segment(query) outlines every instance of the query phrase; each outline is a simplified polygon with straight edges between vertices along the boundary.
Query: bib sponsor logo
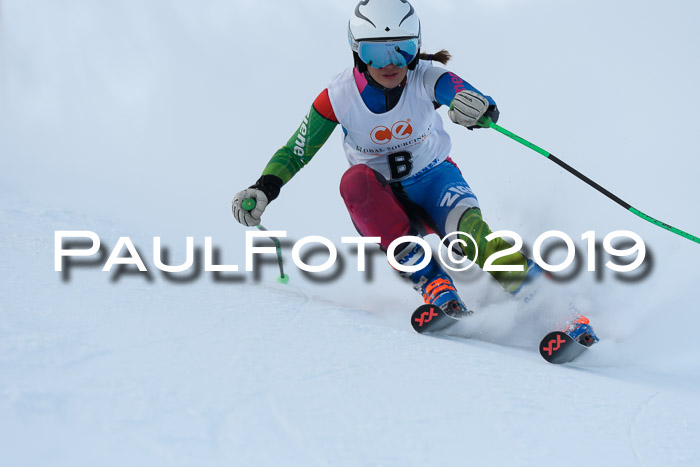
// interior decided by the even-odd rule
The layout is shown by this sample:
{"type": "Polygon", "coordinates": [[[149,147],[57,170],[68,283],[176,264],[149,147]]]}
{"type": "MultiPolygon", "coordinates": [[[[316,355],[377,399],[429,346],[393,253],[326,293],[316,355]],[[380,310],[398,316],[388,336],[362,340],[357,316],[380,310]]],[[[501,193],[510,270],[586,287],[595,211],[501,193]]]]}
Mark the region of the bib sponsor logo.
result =
{"type": "Polygon", "coordinates": [[[403,140],[409,138],[413,133],[413,129],[410,123],[410,118],[409,120],[396,122],[390,129],[385,126],[377,126],[370,132],[370,136],[373,142],[379,145],[387,144],[393,139],[403,140]]]}
{"type": "Polygon", "coordinates": [[[399,121],[393,125],[391,132],[394,138],[401,140],[405,139],[409,137],[413,134],[413,129],[408,121],[399,121]]]}
{"type": "Polygon", "coordinates": [[[391,141],[392,137],[391,130],[384,126],[378,126],[371,131],[370,136],[373,142],[380,145],[386,144],[391,141]]]}

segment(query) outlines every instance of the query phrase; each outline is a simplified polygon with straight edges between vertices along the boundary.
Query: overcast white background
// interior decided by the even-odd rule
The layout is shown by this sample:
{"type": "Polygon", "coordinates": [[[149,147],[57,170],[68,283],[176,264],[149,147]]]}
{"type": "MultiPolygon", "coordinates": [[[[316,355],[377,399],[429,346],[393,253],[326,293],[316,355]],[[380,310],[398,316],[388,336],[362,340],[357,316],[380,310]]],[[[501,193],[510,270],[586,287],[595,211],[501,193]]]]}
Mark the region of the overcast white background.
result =
{"type": "MultiPolygon", "coordinates": [[[[241,310],[255,303],[257,326],[275,325],[277,313],[265,314],[266,299],[294,308],[294,301],[264,287],[274,281],[274,267],[265,269],[263,284],[209,287],[208,275],[188,285],[173,286],[158,276],[153,284],[133,275],[114,284],[98,269],[80,271],[66,284],[53,271],[53,230],[95,230],[111,248],[117,236],[131,236],[149,256],[151,237],[160,236],[173,251],[174,261],[184,256],[184,236],[192,235],[200,246],[211,235],[228,262],[243,264],[244,229],[230,215],[230,200],[236,192],[253,184],[272,154],[293,134],[315,98],[336,74],[352,63],[345,32],[353,1],[242,2],[238,1],[0,1],[0,200],[3,255],[0,336],[9,355],[0,361],[0,396],[4,396],[2,432],[32,433],[46,418],[27,418],[27,408],[16,399],[28,386],[22,364],[32,352],[59,352],[73,341],[67,337],[33,349],[31,335],[37,327],[70,337],[70,323],[94,318],[114,325],[136,313],[163,317],[143,326],[196,326],[197,316],[181,309],[173,321],[167,313],[178,299],[196,309],[201,297],[211,308],[241,310]]],[[[693,1],[416,1],[411,2],[422,20],[424,51],[449,50],[455,58],[447,67],[496,99],[501,110],[500,124],[548,150],[645,213],[699,236],[698,137],[700,98],[700,5],[693,1]]],[[[700,246],[637,218],[539,155],[491,130],[467,131],[450,123],[441,109],[453,141],[453,155],[479,199],[486,219],[494,229],[515,230],[530,244],[546,230],[563,230],[581,246],[580,234],[595,229],[599,238],[616,229],[632,230],[642,236],[653,255],[653,271],[646,280],[629,285],[605,273],[602,283],[586,273],[564,288],[594,320],[601,338],[615,341],[615,348],[601,346],[595,365],[616,361],[609,373],[673,375],[670,386],[687,384],[697,402],[699,361],[695,333],[700,246]],[[667,342],[680,342],[678,351],[668,349],[667,342]]],[[[292,239],[321,234],[339,244],[340,236],[356,235],[337,190],[346,165],[338,129],[314,160],[284,188],[262,218],[268,228],[287,231],[292,239]]],[[[384,263],[377,262],[374,282],[368,283],[351,269],[331,285],[313,285],[288,265],[294,287],[323,304],[368,310],[405,331],[406,313],[421,301],[384,263]]],[[[484,277],[475,286],[459,288],[467,304],[487,308],[495,292],[484,277]]],[[[84,435],[92,426],[59,403],[41,401],[44,417],[66,410],[64,422],[84,435]]],[[[170,423],[158,409],[144,410],[140,420],[150,428],[143,441],[145,447],[170,423]]],[[[72,405],[99,420],[112,399],[95,397],[72,405]]],[[[337,453],[330,444],[302,444],[318,463],[329,462],[337,453]]],[[[644,464],[645,455],[626,457],[609,446],[598,446],[597,456],[614,453],[619,461],[644,464]]],[[[176,369],[165,371],[160,388],[164,392],[180,382],[176,369]]],[[[232,351],[245,369],[257,361],[240,347],[232,351]]],[[[32,372],[36,378],[48,377],[55,370],[50,361],[32,372]]],[[[695,450],[674,460],[677,464],[699,462],[695,450]]],[[[256,354],[274,366],[276,357],[261,345],[256,354]]],[[[659,432],[648,431],[650,440],[664,432],[681,435],[657,420],[659,432]]],[[[255,393],[257,381],[242,381],[238,376],[229,379],[255,393]]],[[[690,416],[685,434],[697,433],[698,414],[690,416]]],[[[79,386],[70,373],[61,390],[69,393],[79,386]]],[[[270,428],[263,417],[250,431],[261,435],[270,428]]],[[[95,342],[78,347],[99,360],[95,342]]],[[[133,443],[125,443],[135,462],[143,458],[133,443]]],[[[155,451],[144,458],[165,462],[174,460],[155,451]]],[[[280,381],[301,392],[304,387],[291,377],[280,381]]],[[[119,340],[106,323],[98,335],[119,340]]],[[[511,421],[526,431],[529,414],[511,421]]],[[[410,462],[398,455],[386,458],[386,464],[410,462]]],[[[342,364],[330,357],[321,364],[333,368],[342,364]]],[[[37,439],[40,446],[53,436],[49,430],[37,439]]],[[[197,343],[186,346],[187,354],[198,355],[197,343]]],[[[110,362],[100,367],[109,381],[110,362]]],[[[312,343],[292,347],[302,354],[312,343]]],[[[518,369],[517,360],[498,361],[518,369]]],[[[232,458],[209,453],[217,462],[232,458]]],[[[48,378],[42,391],[54,391],[48,378]]],[[[152,332],[173,335],[167,327],[152,332]]],[[[228,340],[224,329],[215,341],[228,340]]],[[[436,416],[434,428],[447,420],[436,416]]],[[[353,434],[339,431],[349,443],[353,434]]],[[[383,415],[381,403],[371,409],[383,415]]],[[[459,363],[459,350],[449,353],[459,363]]],[[[482,463],[490,457],[479,450],[482,463]]]]}

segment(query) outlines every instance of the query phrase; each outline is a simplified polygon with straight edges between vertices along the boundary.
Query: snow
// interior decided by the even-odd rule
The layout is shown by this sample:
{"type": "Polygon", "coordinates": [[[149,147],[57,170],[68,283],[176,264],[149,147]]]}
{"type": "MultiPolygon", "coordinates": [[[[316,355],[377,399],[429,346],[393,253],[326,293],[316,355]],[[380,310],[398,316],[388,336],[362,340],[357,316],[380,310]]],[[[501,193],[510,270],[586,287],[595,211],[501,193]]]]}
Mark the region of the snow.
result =
{"type": "MultiPolygon", "coordinates": [[[[263,216],[267,228],[288,231],[284,257],[290,284],[277,284],[275,260],[262,265],[258,274],[245,272],[245,230],[230,217],[229,199],[254,181],[270,155],[291,135],[319,91],[349,62],[344,30],[352,5],[345,2],[163,2],[25,2],[3,0],[0,4],[0,454],[2,466],[77,465],[534,465],[553,462],[587,462],[615,466],[700,465],[700,348],[696,336],[698,245],[637,218],[538,155],[494,132],[450,129],[456,158],[493,228],[516,230],[530,246],[546,230],[561,230],[572,237],[585,267],[587,250],[581,234],[594,229],[598,241],[613,230],[632,230],[643,237],[649,252],[647,277],[627,282],[598,263],[600,275],[581,270],[570,282],[546,284],[528,305],[509,299],[485,275],[473,270],[456,278],[462,296],[477,312],[446,337],[419,336],[412,331],[407,315],[421,300],[370,248],[370,275],[355,271],[356,254],[339,239],[356,234],[336,190],[345,166],[337,133],[263,216]],[[54,271],[54,233],[58,230],[88,230],[98,233],[107,256],[120,237],[130,236],[150,271],[101,271],[106,255],[69,268],[66,274],[54,271]],[[571,365],[553,366],[541,360],[536,347],[541,336],[568,316],[570,302],[590,317],[602,341],[571,365]],[[193,235],[200,261],[205,236],[211,236],[224,264],[239,264],[241,271],[218,276],[202,270],[166,276],[153,266],[152,242],[159,235],[173,265],[185,261],[185,237],[193,235]],[[308,235],[322,235],[335,243],[346,266],[327,281],[311,280],[291,263],[291,243],[308,235]]],[[[421,17],[426,51],[447,47],[455,57],[450,68],[496,98],[502,110],[502,125],[542,146],[641,210],[693,234],[700,232],[695,181],[700,166],[695,140],[700,77],[696,2],[679,1],[660,7],[653,1],[560,3],[525,1],[414,2],[421,17]],[[457,40],[458,9],[470,12],[470,40],[457,40]]]]}

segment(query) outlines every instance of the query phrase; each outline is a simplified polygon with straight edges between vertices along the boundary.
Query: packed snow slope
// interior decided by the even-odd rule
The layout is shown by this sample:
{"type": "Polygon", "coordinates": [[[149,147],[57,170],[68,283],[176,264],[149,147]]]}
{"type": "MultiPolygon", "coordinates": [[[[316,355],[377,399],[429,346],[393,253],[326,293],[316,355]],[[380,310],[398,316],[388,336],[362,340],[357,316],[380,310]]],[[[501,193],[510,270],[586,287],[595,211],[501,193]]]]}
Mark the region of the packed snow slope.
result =
{"type": "MultiPolygon", "coordinates": [[[[530,249],[539,234],[557,229],[574,238],[578,268],[567,281],[545,283],[527,305],[507,297],[480,270],[455,275],[461,296],[477,312],[444,339],[416,335],[407,318],[421,298],[371,249],[368,273],[356,272],[357,255],[339,239],[356,234],[336,188],[346,165],[337,133],[264,214],[265,226],[289,233],[283,252],[291,283],[278,285],[273,254],[254,273],[245,271],[245,230],[232,219],[228,202],[235,193],[253,183],[272,153],[290,137],[318,93],[351,61],[344,30],[355,2],[126,1],[101,3],[0,0],[0,463],[4,466],[149,465],[533,465],[565,461],[615,466],[700,465],[700,346],[696,336],[699,245],[638,219],[534,152],[490,130],[468,132],[444,120],[453,138],[453,153],[493,228],[517,231],[530,249]],[[588,314],[602,340],[573,365],[553,366],[540,359],[536,345],[544,333],[568,319],[571,305],[588,314]],[[618,275],[604,266],[610,258],[598,245],[597,273],[586,271],[588,245],[580,235],[593,230],[598,242],[615,230],[630,230],[643,237],[648,253],[640,272],[618,275]],[[306,235],[321,235],[336,243],[344,264],[310,279],[292,264],[291,245],[306,235]],[[104,247],[101,254],[65,265],[63,273],[54,271],[55,231],[95,231],[104,247]],[[119,237],[132,239],[149,272],[130,267],[101,272],[119,237]],[[161,237],[169,265],[185,262],[187,236],[195,237],[196,267],[179,274],[163,274],[154,267],[153,237],[161,237]],[[204,237],[212,237],[219,263],[240,265],[239,273],[203,272],[204,237]]],[[[447,47],[455,57],[448,67],[499,101],[504,126],[542,146],[648,214],[696,235],[700,233],[697,132],[700,102],[699,5],[691,1],[548,2],[519,0],[415,2],[428,52],[447,47]]],[[[565,256],[560,248],[548,258],[555,263],[565,256]]],[[[326,256],[318,253],[309,262],[320,265],[326,256]]]]}

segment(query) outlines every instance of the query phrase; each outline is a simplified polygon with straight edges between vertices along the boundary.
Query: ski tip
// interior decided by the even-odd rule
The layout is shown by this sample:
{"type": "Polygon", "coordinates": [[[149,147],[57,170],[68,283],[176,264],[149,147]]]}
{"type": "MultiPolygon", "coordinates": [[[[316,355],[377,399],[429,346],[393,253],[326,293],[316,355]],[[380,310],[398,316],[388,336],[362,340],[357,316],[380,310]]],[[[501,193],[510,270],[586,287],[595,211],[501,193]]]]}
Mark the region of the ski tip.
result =
{"type": "Polygon", "coordinates": [[[431,329],[440,317],[442,313],[439,307],[429,304],[425,304],[418,307],[412,314],[411,319],[411,323],[414,330],[419,333],[426,332],[431,329]]]}
{"type": "Polygon", "coordinates": [[[540,354],[547,362],[555,364],[560,364],[569,362],[575,359],[588,348],[573,339],[565,333],[560,331],[554,331],[546,335],[542,340],[539,347],[540,354]]]}

